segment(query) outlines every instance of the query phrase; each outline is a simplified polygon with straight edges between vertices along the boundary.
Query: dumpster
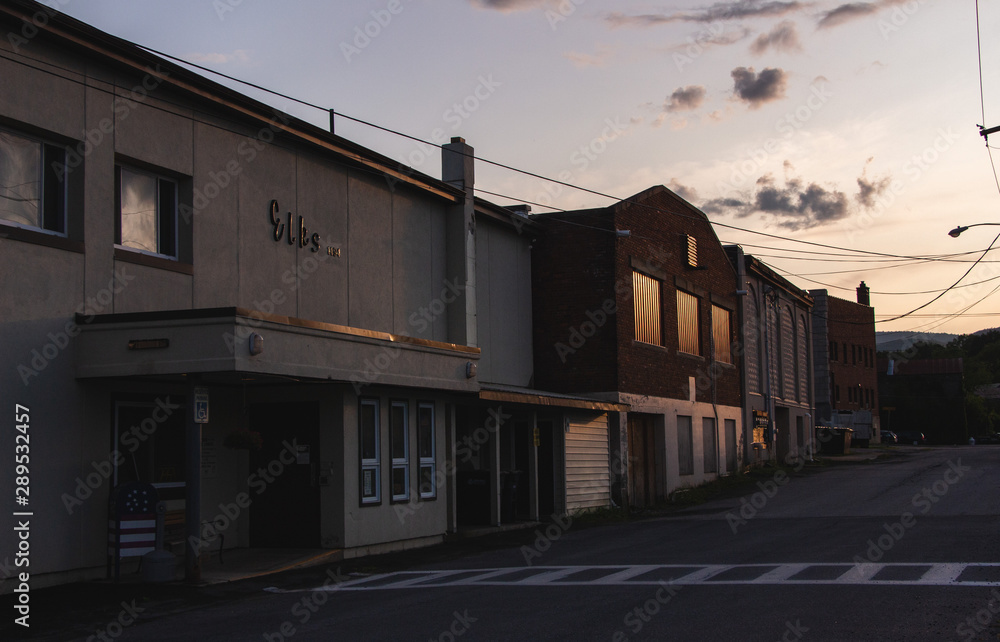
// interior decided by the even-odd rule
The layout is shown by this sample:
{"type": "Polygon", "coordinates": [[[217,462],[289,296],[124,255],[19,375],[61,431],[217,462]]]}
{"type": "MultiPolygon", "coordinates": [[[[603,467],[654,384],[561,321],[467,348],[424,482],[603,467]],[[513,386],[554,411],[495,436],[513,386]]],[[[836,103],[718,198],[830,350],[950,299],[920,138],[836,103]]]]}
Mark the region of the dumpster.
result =
{"type": "Polygon", "coordinates": [[[817,440],[821,445],[821,454],[849,454],[853,434],[853,430],[849,428],[817,426],[817,440]]]}

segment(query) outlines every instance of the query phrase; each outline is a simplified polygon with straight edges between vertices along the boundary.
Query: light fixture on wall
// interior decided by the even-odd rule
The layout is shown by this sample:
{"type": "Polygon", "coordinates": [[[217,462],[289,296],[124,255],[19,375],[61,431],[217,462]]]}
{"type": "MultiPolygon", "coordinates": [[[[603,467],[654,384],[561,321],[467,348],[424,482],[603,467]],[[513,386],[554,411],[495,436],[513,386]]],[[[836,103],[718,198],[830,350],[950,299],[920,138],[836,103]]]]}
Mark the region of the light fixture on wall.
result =
{"type": "Polygon", "coordinates": [[[249,336],[249,352],[251,356],[257,356],[263,352],[263,348],[264,340],[263,336],[255,332],[249,336]]]}

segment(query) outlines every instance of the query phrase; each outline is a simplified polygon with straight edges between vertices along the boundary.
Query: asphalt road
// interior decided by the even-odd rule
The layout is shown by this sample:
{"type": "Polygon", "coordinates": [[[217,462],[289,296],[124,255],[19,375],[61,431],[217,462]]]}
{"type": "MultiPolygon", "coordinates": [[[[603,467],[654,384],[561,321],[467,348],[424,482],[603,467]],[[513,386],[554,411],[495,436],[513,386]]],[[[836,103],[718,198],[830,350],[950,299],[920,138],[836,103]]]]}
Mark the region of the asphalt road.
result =
{"type": "Polygon", "coordinates": [[[575,528],[572,522],[552,522],[539,529],[520,546],[453,557],[374,574],[347,574],[335,567],[273,577],[172,615],[140,612],[129,626],[105,628],[105,639],[153,641],[187,639],[254,640],[657,640],[998,640],[1000,629],[1000,446],[900,448],[904,455],[876,462],[834,466],[765,480],[744,496],[711,502],[667,517],[599,527],[575,528]]]}

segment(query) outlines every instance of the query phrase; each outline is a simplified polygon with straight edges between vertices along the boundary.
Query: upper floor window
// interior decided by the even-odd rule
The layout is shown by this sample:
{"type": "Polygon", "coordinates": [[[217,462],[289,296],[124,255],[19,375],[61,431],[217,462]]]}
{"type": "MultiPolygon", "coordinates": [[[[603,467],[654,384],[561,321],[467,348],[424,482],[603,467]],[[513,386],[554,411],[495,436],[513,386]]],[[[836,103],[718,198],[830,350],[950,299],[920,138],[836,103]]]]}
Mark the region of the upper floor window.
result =
{"type": "Polygon", "coordinates": [[[633,271],[633,295],[635,318],[635,340],[653,345],[662,346],[660,285],[659,281],[637,271],[633,271]]]}
{"type": "Polygon", "coordinates": [[[0,129],[0,219],[16,225],[50,232],[61,235],[66,235],[66,210],[67,192],[65,147],[0,129]]]}
{"type": "Polygon", "coordinates": [[[144,171],[116,165],[116,199],[117,203],[116,240],[117,245],[151,254],[177,258],[178,213],[178,185],[175,180],[144,171]]]}
{"type": "Polygon", "coordinates": [[[697,239],[690,235],[686,235],[685,240],[686,258],[687,266],[694,268],[698,267],[698,258],[697,239]]]}
{"type": "Polygon", "coordinates": [[[677,318],[679,343],[678,347],[679,351],[700,356],[701,352],[699,326],[699,311],[698,298],[681,290],[677,290],[677,318]]]}
{"type": "Polygon", "coordinates": [[[713,334],[713,356],[715,360],[723,363],[732,364],[730,324],[730,312],[723,308],[713,305],[712,310],[713,334]]]}

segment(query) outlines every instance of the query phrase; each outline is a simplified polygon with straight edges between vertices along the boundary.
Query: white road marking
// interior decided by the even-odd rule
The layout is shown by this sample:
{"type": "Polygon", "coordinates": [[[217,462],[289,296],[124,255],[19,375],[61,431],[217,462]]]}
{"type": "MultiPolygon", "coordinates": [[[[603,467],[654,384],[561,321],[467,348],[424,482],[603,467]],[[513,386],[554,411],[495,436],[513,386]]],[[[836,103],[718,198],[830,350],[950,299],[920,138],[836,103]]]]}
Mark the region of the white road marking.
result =
{"type": "Polygon", "coordinates": [[[660,585],[664,583],[681,586],[706,585],[866,585],[1000,587],[1000,563],[822,563],[752,564],[721,565],[715,564],[551,566],[407,571],[375,575],[351,580],[344,583],[311,589],[286,590],[269,588],[269,592],[338,591],[370,591],[377,590],[439,588],[461,586],[507,586],[514,587],[537,586],[592,586],[596,587],[660,585]],[[817,579],[794,579],[810,569],[828,569],[817,574],[830,577],[817,579]],[[894,579],[874,579],[884,571],[890,571],[894,579]],[[960,579],[968,571],[977,571],[970,575],[986,579],[960,579]],[[573,578],[576,574],[586,572],[595,576],[585,579],[573,578]],[[730,570],[737,579],[719,578],[730,570]],[[518,579],[510,576],[526,572],[534,574],[518,579]],[[662,579],[672,575],[671,570],[680,573],[667,580],[662,579]],[[742,569],[753,569],[759,571],[756,575],[742,569]]]}

